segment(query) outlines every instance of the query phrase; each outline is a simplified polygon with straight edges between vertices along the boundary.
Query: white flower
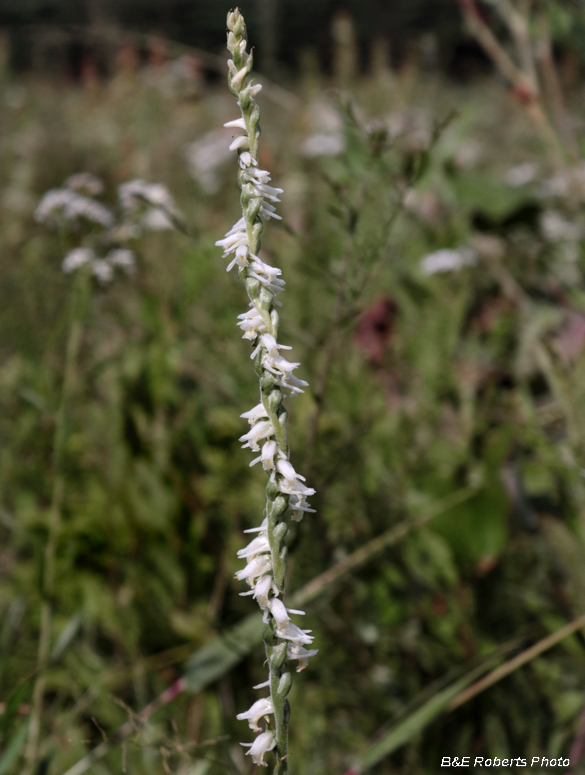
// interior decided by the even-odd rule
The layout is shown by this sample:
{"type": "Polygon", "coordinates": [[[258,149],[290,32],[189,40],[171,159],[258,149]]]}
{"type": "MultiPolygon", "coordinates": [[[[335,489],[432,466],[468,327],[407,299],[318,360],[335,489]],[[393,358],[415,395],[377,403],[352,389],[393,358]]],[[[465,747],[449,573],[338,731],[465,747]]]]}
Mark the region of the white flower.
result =
{"type": "Polygon", "coordinates": [[[256,685],[252,687],[255,690],[257,690],[268,687],[270,685],[270,681],[268,678],[268,680],[260,684],[256,685]]]}
{"type": "Polygon", "coordinates": [[[537,165],[531,162],[525,162],[514,166],[507,170],[504,177],[505,182],[512,187],[521,187],[535,180],[538,170],[537,165]]]}
{"type": "Polygon", "coordinates": [[[277,461],[276,466],[277,471],[286,479],[293,482],[298,479],[305,481],[305,477],[298,475],[295,471],[293,467],[288,460],[282,459],[277,461]]]}
{"type": "Polygon", "coordinates": [[[301,521],[305,512],[316,513],[316,510],[309,507],[302,496],[294,494],[289,497],[289,506],[292,510],[291,516],[293,520],[298,522],[301,521]]]}
{"type": "Polygon", "coordinates": [[[302,630],[290,621],[289,613],[304,615],[303,611],[286,608],[282,601],[276,598],[273,598],[268,601],[268,609],[276,621],[276,635],[283,639],[291,641],[295,649],[299,649],[304,644],[310,644],[313,640],[313,636],[309,636],[310,630],[302,630]]]}
{"type": "Polygon", "coordinates": [[[548,210],[542,214],[540,221],[540,227],[544,237],[551,242],[559,242],[566,241],[568,242],[580,240],[583,235],[583,230],[580,224],[569,221],[556,211],[548,210]]]}
{"type": "Polygon", "coordinates": [[[111,250],[107,255],[106,259],[111,265],[120,267],[130,274],[135,268],[135,260],[133,250],[119,248],[111,250]]]}
{"type": "Polygon", "coordinates": [[[270,174],[266,171],[258,169],[246,169],[243,175],[244,180],[252,185],[255,195],[269,200],[272,202],[280,202],[278,195],[283,193],[283,189],[270,186],[266,184],[271,180],[270,174]]]}
{"type": "Polygon", "coordinates": [[[231,253],[235,251],[239,247],[243,246],[248,247],[246,228],[243,216],[226,234],[224,239],[216,241],[215,245],[223,248],[224,252],[223,257],[227,257],[231,253]]]}
{"type": "Polygon", "coordinates": [[[257,555],[269,552],[270,548],[269,540],[265,534],[261,534],[253,539],[245,548],[238,551],[237,554],[238,558],[243,559],[250,560],[256,557],[257,555]]]}
{"type": "Polygon", "coordinates": [[[263,698],[257,701],[245,712],[237,715],[237,720],[249,720],[249,727],[255,732],[261,732],[262,730],[258,723],[260,719],[274,713],[274,707],[271,698],[263,698]]]}
{"type": "Polygon", "coordinates": [[[292,660],[296,659],[300,663],[295,671],[300,672],[308,666],[308,659],[314,656],[318,653],[318,649],[308,650],[298,644],[292,643],[287,644],[287,659],[292,660]]]}
{"type": "Polygon", "coordinates": [[[263,203],[260,208],[260,215],[267,220],[271,218],[275,218],[282,221],[282,217],[275,212],[276,208],[274,206],[263,201],[263,203]]]}
{"type": "Polygon", "coordinates": [[[315,494],[315,489],[307,487],[299,480],[303,477],[295,477],[297,478],[279,480],[278,485],[280,491],[286,494],[294,495],[300,498],[305,498],[315,494]]]}
{"type": "Polygon", "coordinates": [[[225,123],[222,125],[227,128],[240,128],[244,130],[246,129],[246,123],[244,117],[239,118],[225,123]]]}
{"type": "Polygon", "coordinates": [[[473,265],[477,263],[478,257],[477,252],[471,248],[461,248],[457,249],[441,249],[425,256],[421,261],[421,269],[424,275],[431,275],[436,273],[454,271],[458,270],[463,267],[473,265]]]}
{"type": "Polygon", "coordinates": [[[154,207],[161,207],[170,211],[174,211],[175,207],[173,199],[167,188],[163,185],[158,183],[148,183],[140,178],[121,184],[118,189],[118,195],[122,208],[126,210],[135,210],[142,204],[147,203],[154,207]]]}
{"type": "Polygon", "coordinates": [[[252,744],[247,744],[241,743],[242,746],[251,748],[246,753],[246,755],[251,755],[254,764],[257,764],[263,766],[267,766],[263,758],[265,753],[275,748],[276,744],[276,740],[274,734],[270,731],[260,733],[252,744]]]}
{"type": "Polygon", "coordinates": [[[69,252],[62,263],[62,269],[64,273],[68,274],[89,263],[92,263],[95,259],[95,254],[93,250],[89,248],[76,248],[69,252]]]}
{"type": "Polygon", "coordinates": [[[113,279],[114,271],[110,263],[105,259],[96,259],[91,263],[93,275],[101,282],[105,283],[109,282],[113,279]]]}
{"type": "Polygon", "coordinates": [[[275,633],[279,638],[290,641],[296,644],[310,644],[315,638],[309,634],[311,630],[302,630],[296,625],[289,620],[277,625],[275,633]]]}
{"type": "Polygon", "coordinates": [[[282,601],[274,598],[268,602],[268,608],[279,626],[283,626],[290,621],[289,613],[300,615],[305,615],[304,611],[293,609],[287,609],[282,601]]]}
{"type": "MultiPolygon", "coordinates": [[[[285,376],[289,375],[292,371],[300,365],[300,363],[292,363],[282,356],[278,354],[274,354],[269,351],[262,357],[262,363],[265,369],[277,375],[285,376]]],[[[271,335],[268,334],[264,334],[263,337],[271,335]]],[[[279,345],[280,349],[285,346],[279,345]]]]}
{"type": "Polygon", "coordinates": [[[273,440],[269,440],[263,445],[261,455],[253,460],[249,465],[251,467],[260,461],[265,471],[274,470],[274,458],[277,453],[277,443],[273,440]]]}
{"type": "Polygon", "coordinates": [[[247,150],[239,154],[239,165],[243,170],[251,166],[256,166],[257,162],[253,159],[251,155],[247,150]]]}
{"type": "Polygon", "coordinates": [[[65,220],[71,222],[81,218],[89,220],[106,228],[110,228],[114,222],[114,218],[111,212],[101,204],[70,189],[54,189],[45,193],[35,211],[35,219],[40,222],[46,222],[59,215],[65,220]]]}
{"type": "Polygon", "coordinates": [[[276,380],[276,384],[291,391],[291,397],[297,393],[302,393],[305,391],[301,388],[308,386],[309,383],[303,380],[297,378],[293,375],[289,375],[285,376],[284,375],[276,380]]]}
{"type": "Polygon", "coordinates": [[[89,195],[98,195],[102,193],[104,189],[103,182],[89,172],[81,172],[71,176],[66,180],[65,185],[68,188],[75,191],[80,191],[89,195]]]}
{"type": "Polygon", "coordinates": [[[266,331],[266,327],[262,317],[251,302],[249,306],[253,307],[248,312],[238,315],[239,322],[237,324],[244,333],[242,338],[248,339],[252,341],[256,338],[258,334],[266,331]]]}
{"type": "Polygon", "coordinates": [[[277,282],[283,286],[285,285],[284,281],[275,279],[282,273],[280,269],[265,263],[255,256],[251,256],[253,260],[252,259],[251,269],[258,275],[266,275],[266,279],[261,279],[261,282],[277,282]]]}
{"type": "Polygon", "coordinates": [[[245,442],[242,446],[242,448],[248,447],[255,451],[260,451],[260,447],[258,445],[258,441],[264,438],[274,435],[274,430],[271,421],[260,421],[255,424],[248,433],[241,436],[239,440],[245,442]]]}
{"type": "Polygon", "coordinates": [[[268,521],[266,517],[259,527],[250,528],[243,531],[244,533],[265,532],[267,531],[268,523],[268,521]]]}
{"type": "Polygon", "coordinates": [[[226,145],[227,133],[222,130],[213,130],[187,146],[185,152],[191,175],[199,184],[205,193],[210,194],[217,193],[221,185],[221,180],[219,173],[220,168],[230,159],[231,155],[226,145]]]}
{"type": "Polygon", "coordinates": [[[254,581],[256,578],[272,571],[272,564],[270,556],[266,554],[255,556],[245,567],[245,568],[235,573],[235,577],[241,581],[245,579],[250,586],[254,586],[254,581]]]}
{"type": "MultiPolygon", "coordinates": [[[[292,349],[292,347],[278,344],[275,339],[271,334],[265,333],[260,337],[260,341],[256,348],[253,351],[251,355],[251,359],[255,358],[262,347],[267,351],[267,356],[271,359],[276,361],[279,357],[278,351],[281,349],[292,349]]],[[[288,361],[286,361],[287,365],[288,361]]]]}
{"type": "Polygon", "coordinates": [[[241,417],[248,420],[249,424],[252,426],[261,419],[269,417],[263,403],[260,403],[247,412],[242,413],[240,416],[241,417]]]}
{"type": "MultiPolygon", "coordinates": [[[[254,261],[251,266],[248,275],[253,277],[259,281],[262,285],[270,290],[275,296],[284,290],[285,281],[275,277],[275,273],[271,276],[264,271],[265,264],[261,265],[256,261],[254,261]],[[264,273],[268,276],[263,276],[264,273]]],[[[233,260],[228,268],[228,272],[234,262],[233,260]]]]}
{"type": "Polygon", "coordinates": [[[248,266],[248,248],[246,244],[240,244],[235,251],[235,256],[229,264],[226,269],[228,273],[236,264],[241,268],[248,266]]]}
{"type": "Polygon", "coordinates": [[[252,593],[254,598],[262,609],[266,609],[268,605],[270,591],[275,596],[279,596],[279,591],[271,574],[266,574],[258,578],[252,593]]]}
{"type": "Polygon", "coordinates": [[[301,154],[308,158],[313,158],[321,156],[335,156],[341,154],[345,149],[345,139],[342,134],[314,134],[304,140],[301,146],[301,154]]]}
{"type": "Polygon", "coordinates": [[[247,134],[242,134],[244,135],[239,135],[233,140],[229,146],[229,150],[231,151],[239,149],[248,149],[249,145],[249,140],[247,134]]]}
{"type": "Polygon", "coordinates": [[[145,212],[141,220],[141,223],[144,228],[157,231],[168,230],[173,228],[173,223],[166,213],[158,209],[152,209],[145,212]]]}

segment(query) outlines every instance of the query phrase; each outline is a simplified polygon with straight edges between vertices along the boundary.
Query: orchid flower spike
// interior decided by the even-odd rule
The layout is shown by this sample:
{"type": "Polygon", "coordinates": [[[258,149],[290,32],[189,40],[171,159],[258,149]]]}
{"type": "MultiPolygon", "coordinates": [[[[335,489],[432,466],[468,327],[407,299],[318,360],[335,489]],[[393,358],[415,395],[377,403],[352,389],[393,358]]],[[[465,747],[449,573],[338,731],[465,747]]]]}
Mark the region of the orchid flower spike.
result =
{"type": "Polygon", "coordinates": [[[247,751],[255,764],[265,766],[264,755],[275,748],[278,775],[286,775],[288,771],[287,747],[289,710],[287,696],[292,681],[286,660],[298,660],[297,672],[303,670],[317,651],[304,648],[313,642],[313,636],[292,622],[290,616],[305,613],[288,609],[283,599],[286,557],[287,508],[296,521],[312,510],[306,500],[316,492],[291,465],[286,431],[287,413],[283,405],[285,390],[293,397],[309,384],[292,373],[301,365],[285,358],[281,351],[292,348],[278,342],[280,295],[286,286],[280,269],[266,262],[260,253],[260,238],[265,220],[282,218],[275,210],[283,190],[272,185],[269,172],[258,167],[259,112],[256,97],[261,87],[251,81],[253,55],[247,49],[246,27],[242,13],[237,9],[227,15],[227,46],[233,58],[228,61],[228,85],[240,108],[240,115],[224,125],[235,131],[229,149],[238,155],[238,180],[241,190],[241,217],[216,244],[228,260],[227,271],[235,269],[248,294],[248,309],[238,316],[238,326],[252,347],[250,356],[259,377],[260,399],[258,404],[240,416],[249,422],[249,430],[240,437],[243,447],[259,453],[249,465],[260,463],[268,475],[265,516],[260,527],[247,530],[257,535],[237,554],[247,565],[236,573],[236,578],[247,583],[251,590],[240,594],[253,596],[263,611],[265,648],[269,673],[268,680],[254,688],[270,687],[270,696],[258,700],[236,718],[248,721],[252,730],[258,735],[247,751]],[[263,729],[262,723],[270,724],[271,729],[263,729]]]}

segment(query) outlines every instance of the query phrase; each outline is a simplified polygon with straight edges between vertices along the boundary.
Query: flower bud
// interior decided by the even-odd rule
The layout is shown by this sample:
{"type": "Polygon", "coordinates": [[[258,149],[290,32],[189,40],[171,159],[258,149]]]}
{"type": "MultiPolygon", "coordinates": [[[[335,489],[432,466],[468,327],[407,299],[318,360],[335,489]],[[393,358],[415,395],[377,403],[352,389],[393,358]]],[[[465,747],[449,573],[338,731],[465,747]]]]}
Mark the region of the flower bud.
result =
{"type": "Polygon", "coordinates": [[[292,683],[292,677],[290,672],[286,672],[281,675],[277,691],[279,696],[283,698],[287,696],[290,690],[292,683]]]}

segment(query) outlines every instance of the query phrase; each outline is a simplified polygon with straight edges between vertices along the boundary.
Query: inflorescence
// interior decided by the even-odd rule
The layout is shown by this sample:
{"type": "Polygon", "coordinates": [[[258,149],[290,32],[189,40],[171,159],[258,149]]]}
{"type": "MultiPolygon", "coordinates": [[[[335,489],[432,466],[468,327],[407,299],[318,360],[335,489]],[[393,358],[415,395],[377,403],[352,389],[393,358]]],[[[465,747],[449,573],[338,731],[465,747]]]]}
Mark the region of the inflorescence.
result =
{"type": "Polygon", "coordinates": [[[225,257],[232,257],[226,271],[235,267],[249,297],[249,310],[238,316],[238,325],[253,347],[251,355],[260,384],[260,403],[242,415],[250,423],[250,430],[240,438],[244,448],[260,453],[249,465],[260,463],[268,475],[266,515],[261,525],[245,532],[257,534],[247,546],[238,552],[238,557],[246,561],[246,566],[236,574],[236,578],[247,582],[251,589],[242,595],[253,595],[263,612],[264,631],[269,679],[254,689],[270,688],[270,695],[256,701],[249,710],[236,717],[248,721],[251,729],[258,735],[253,744],[245,744],[255,764],[265,765],[264,754],[274,749],[278,760],[274,772],[282,775],[287,772],[287,755],[289,706],[286,698],[291,686],[291,675],[286,666],[288,660],[297,660],[299,672],[318,651],[305,648],[314,641],[309,630],[303,630],[291,621],[290,615],[304,615],[302,611],[288,609],[283,602],[285,569],[287,554],[285,539],[288,529],[284,514],[290,509],[292,519],[300,522],[305,512],[315,512],[306,501],[315,492],[291,466],[286,431],[287,413],[283,405],[283,390],[293,396],[302,392],[308,383],[294,376],[293,371],[301,364],[288,361],[280,352],[291,348],[277,342],[279,318],[277,309],[282,303],[276,298],[284,289],[281,270],[264,262],[258,255],[264,219],[281,219],[275,211],[282,189],[270,186],[270,173],[258,168],[259,110],[255,97],[262,87],[249,79],[253,61],[252,53],[247,51],[246,27],[242,13],[237,9],[227,15],[227,47],[233,58],[228,61],[228,85],[240,108],[242,116],[224,125],[241,131],[231,143],[230,150],[237,150],[239,164],[238,181],[241,191],[242,216],[217,245],[223,248],[225,257]],[[259,725],[264,718],[266,729],[259,725]]]}

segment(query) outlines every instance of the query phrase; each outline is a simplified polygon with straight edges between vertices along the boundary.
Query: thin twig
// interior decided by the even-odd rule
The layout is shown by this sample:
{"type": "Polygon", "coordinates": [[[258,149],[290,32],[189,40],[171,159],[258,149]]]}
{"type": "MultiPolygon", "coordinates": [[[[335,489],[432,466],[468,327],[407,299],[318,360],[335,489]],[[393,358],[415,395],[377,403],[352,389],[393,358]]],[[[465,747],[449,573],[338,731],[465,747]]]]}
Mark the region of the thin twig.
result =
{"type": "Polygon", "coordinates": [[[180,678],[137,714],[128,721],[112,736],[99,745],[67,771],[64,775],[83,775],[91,766],[119,744],[136,730],[136,723],[144,725],[155,712],[171,701],[186,689],[187,684],[185,678],[180,678]]]}
{"type": "MultiPolygon", "coordinates": [[[[572,767],[578,767],[582,754],[585,741],[585,707],[584,705],[580,718],[577,730],[570,753],[569,757],[572,767]]],[[[571,775],[571,773],[567,774],[571,775]]]]}
{"type": "Polygon", "coordinates": [[[551,648],[581,628],[585,627],[585,614],[538,642],[515,657],[494,670],[485,677],[463,691],[446,707],[449,712],[458,707],[492,686],[522,666],[528,663],[547,650],[551,648]]]}
{"type": "Polygon", "coordinates": [[[565,150],[547,116],[541,101],[534,75],[530,72],[526,72],[518,66],[497,39],[478,11],[474,0],[457,0],[462,10],[467,27],[470,33],[478,42],[486,52],[502,75],[514,88],[525,107],[528,115],[549,146],[557,164],[563,166],[565,157],[565,150]]]}
{"type": "Polygon", "coordinates": [[[536,47],[537,59],[542,73],[542,77],[551,102],[553,112],[558,129],[573,160],[578,161],[580,157],[579,148],[572,122],[566,103],[554,59],[550,33],[550,27],[547,13],[543,10],[538,17],[539,38],[536,47]]]}

